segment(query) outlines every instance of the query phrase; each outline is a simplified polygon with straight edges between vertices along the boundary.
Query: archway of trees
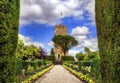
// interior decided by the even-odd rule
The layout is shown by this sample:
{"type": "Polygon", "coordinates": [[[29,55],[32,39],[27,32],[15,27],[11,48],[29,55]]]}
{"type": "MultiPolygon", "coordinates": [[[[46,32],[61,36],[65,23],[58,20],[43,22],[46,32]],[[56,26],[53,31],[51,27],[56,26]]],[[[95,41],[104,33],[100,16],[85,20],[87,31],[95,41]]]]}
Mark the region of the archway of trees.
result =
{"type": "MultiPolygon", "coordinates": [[[[95,3],[96,9],[96,20],[97,28],[98,42],[100,54],[101,60],[101,74],[102,76],[101,83],[119,83],[120,81],[119,77],[120,77],[120,38],[119,39],[120,35],[120,1],[118,0],[106,0],[100,1],[102,0],[96,0],[96,5],[95,3]]],[[[5,83],[14,82],[15,76],[15,52],[17,44],[18,37],[18,33],[19,15],[19,4],[20,6],[19,0],[4,0],[0,1],[0,40],[0,81],[1,83],[5,83]]]]}

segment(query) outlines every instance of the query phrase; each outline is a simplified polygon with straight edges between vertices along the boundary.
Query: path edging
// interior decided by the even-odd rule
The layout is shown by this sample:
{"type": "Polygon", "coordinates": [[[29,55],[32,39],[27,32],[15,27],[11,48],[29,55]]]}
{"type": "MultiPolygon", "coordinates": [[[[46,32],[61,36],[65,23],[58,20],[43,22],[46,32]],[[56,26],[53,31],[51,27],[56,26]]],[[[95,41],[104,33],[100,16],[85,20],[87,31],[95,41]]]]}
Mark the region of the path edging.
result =
{"type": "Polygon", "coordinates": [[[51,66],[39,72],[27,79],[21,82],[24,83],[32,83],[40,77],[42,76],[54,67],[54,65],[51,65],[51,66]]]}
{"type": "Polygon", "coordinates": [[[80,72],[76,72],[76,71],[64,65],[62,66],[69,71],[74,75],[80,79],[81,80],[87,83],[93,83],[95,82],[81,73],[80,72]]]}

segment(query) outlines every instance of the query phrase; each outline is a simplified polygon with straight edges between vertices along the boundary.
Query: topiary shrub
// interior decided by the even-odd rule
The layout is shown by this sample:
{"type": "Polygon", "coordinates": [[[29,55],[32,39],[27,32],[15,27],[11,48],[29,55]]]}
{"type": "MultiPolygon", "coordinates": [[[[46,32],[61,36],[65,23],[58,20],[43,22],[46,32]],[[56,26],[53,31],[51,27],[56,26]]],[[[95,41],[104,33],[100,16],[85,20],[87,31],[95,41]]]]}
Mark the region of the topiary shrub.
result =
{"type": "Polygon", "coordinates": [[[96,5],[95,3],[96,9],[95,8],[96,14],[96,20],[97,30],[98,40],[98,44],[100,55],[101,61],[100,66],[100,70],[102,77],[102,82],[100,83],[119,83],[120,81],[120,77],[119,79],[120,75],[120,0],[96,0],[96,5]]]}
{"type": "Polygon", "coordinates": [[[16,70],[15,65],[16,67],[15,60],[15,52],[17,45],[18,37],[18,33],[19,17],[19,0],[0,0],[0,82],[3,83],[14,83],[15,79],[15,74],[16,70]]]}
{"type": "Polygon", "coordinates": [[[74,61],[74,57],[72,56],[61,56],[61,60],[62,62],[67,61],[74,61]]]}

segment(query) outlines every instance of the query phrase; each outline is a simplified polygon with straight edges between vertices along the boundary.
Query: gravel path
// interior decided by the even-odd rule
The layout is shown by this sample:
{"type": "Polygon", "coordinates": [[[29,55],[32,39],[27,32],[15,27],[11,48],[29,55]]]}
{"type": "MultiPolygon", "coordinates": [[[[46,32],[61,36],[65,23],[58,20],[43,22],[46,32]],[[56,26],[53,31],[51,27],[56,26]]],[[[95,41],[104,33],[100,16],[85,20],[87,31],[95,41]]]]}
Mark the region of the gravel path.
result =
{"type": "Polygon", "coordinates": [[[55,65],[51,70],[40,78],[35,82],[33,83],[85,83],[81,81],[78,79],[78,78],[73,75],[63,67],[60,65],[55,65]]]}

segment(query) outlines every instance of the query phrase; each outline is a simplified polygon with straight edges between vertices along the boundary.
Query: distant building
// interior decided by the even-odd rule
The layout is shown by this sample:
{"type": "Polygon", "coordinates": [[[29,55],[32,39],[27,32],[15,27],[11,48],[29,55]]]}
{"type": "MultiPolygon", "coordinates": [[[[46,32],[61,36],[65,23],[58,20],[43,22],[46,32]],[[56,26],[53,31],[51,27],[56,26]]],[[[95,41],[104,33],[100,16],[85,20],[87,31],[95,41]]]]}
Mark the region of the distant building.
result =
{"type": "MultiPolygon", "coordinates": [[[[55,36],[56,35],[67,35],[68,34],[67,27],[61,24],[57,25],[54,27],[55,36]]],[[[61,61],[61,56],[64,56],[64,52],[63,52],[61,47],[60,46],[55,44],[54,48],[56,60],[59,61],[61,61]]],[[[68,53],[65,54],[68,55],[68,53]]]]}

